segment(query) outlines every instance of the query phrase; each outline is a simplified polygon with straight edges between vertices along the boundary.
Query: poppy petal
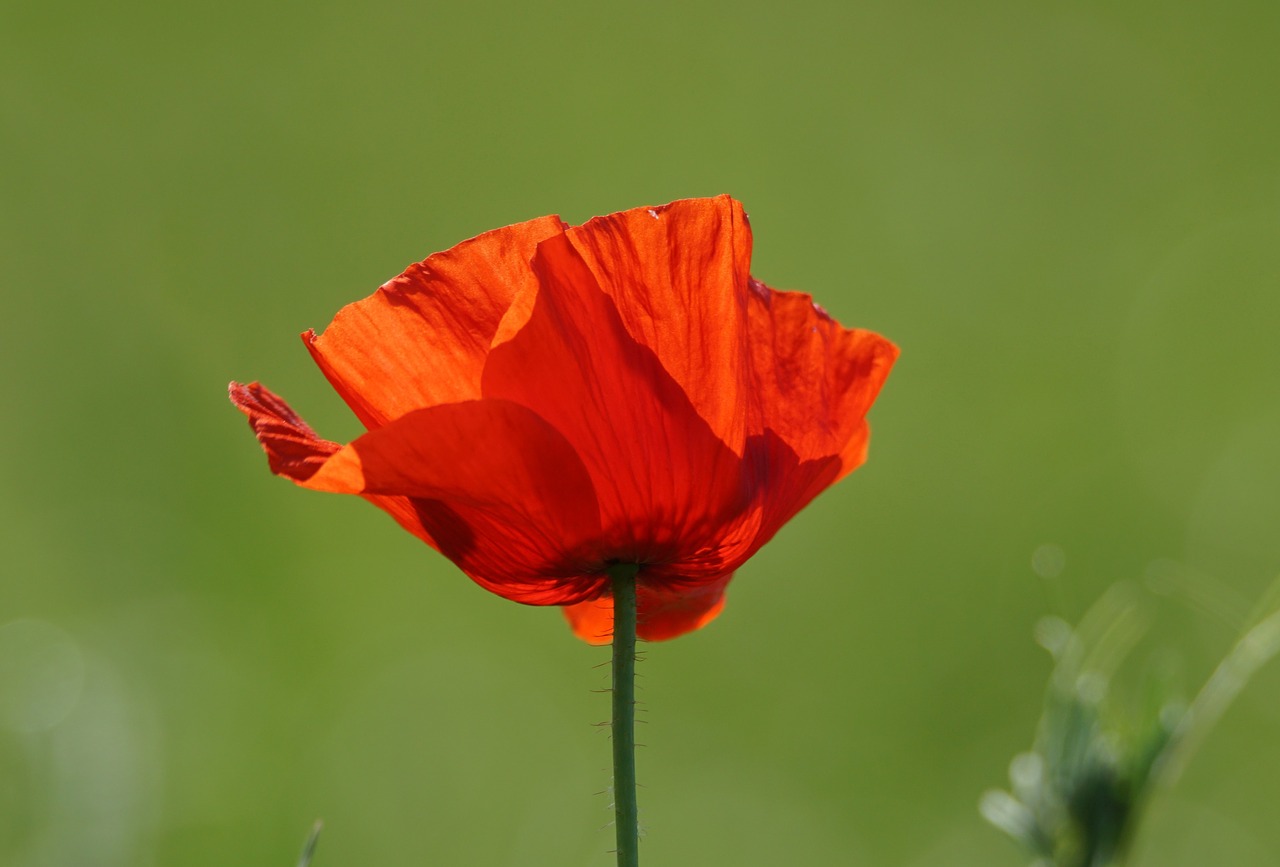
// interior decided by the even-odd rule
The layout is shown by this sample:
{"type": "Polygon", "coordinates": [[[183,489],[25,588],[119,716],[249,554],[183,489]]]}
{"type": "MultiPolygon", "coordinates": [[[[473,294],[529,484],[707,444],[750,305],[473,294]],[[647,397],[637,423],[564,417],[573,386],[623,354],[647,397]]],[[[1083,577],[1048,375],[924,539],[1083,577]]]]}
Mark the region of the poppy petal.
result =
{"type": "Polygon", "coordinates": [[[530,410],[507,401],[485,399],[419,409],[364,435],[334,454],[303,485],[316,490],[408,498],[419,521],[441,551],[480,584],[503,597],[532,604],[564,604],[597,592],[603,580],[597,542],[600,535],[599,511],[590,476],[565,438],[530,410]]]}
{"type": "Polygon", "coordinates": [[[564,435],[589,471],[599,500],[604,536],[600,547],[616,560],[655,564],[697,557],[701,574],[720,576],[727,570],[719,559],[736,557],[732,548],[748,546],[756,528],[741,526],[752,519],[739,457],[720,440],[652,350],[628,334],[610,297],[604,293],[564,234],[541,242],[533,264],[541,286],[527,322],[514,336],[491,351],[481,384],[486,398],[503,398],[530,408],[564,435]]]}
{"type": "Polygon", "coordinates": [[[321,439],[289,406],[285,401],[257,382],[246,384],[231,382],[228,390],[230,401],[248,417],[250,425],[267,455],[271,471],[299,483],[304,482],[316,473],[329,457],[342,447],[337,443],[321,439]]]}
{"type": "MultiPolygon", "coordinates": [[[[645,640],[652,641],[668,640],[700,628],[716,618],[724,607],[724,591],[733,574],[728,574],[715,581],[692,587],[674,587],[643,582],[637,584],[637,636],[645,640]]],[[[576,636],[591,644],[602,645],[611,643],[613,632],[613,599],[606,593],[596,598],[566,606],[563,612],[576,636]]]]}
{"type": "Polygon", "coordinates": [[[748,464],[752,469],[755,485],[760,494],[758,505],[760,512],[757,536],[747,555],[751,556],[775,535],[778,530],[819,494],[835,482],[842,471],[842,462],[838,454],[802,460],[791,447],[774,432],[770,430],[748,442],[748,464]]]}
{"type": "Polygon", "coordinates": [[[378,427],[413,410],[437,404],[478,398],[481,372],[491,341],[514,298],[521,291],[537,287],[529,265],[538,242],[561,232],[564,225],[558,217],[550,216],[487,232],[414,265],[370,296],[343,308],[321,335],[306,331],[302,338],[324,374],[367,428],[378,427]]]}
{"type": "MultiPolygon", "coordinates": [[[[320,439],[314,432],[289,406],[284,400],[257,382],[245,385],[233,381],[228,388],[231,401],[249,417],[250,424],[268,457],[270,467],[273,472],[300,484],[307,482],[334,453],[342,448],[338,443],[320,439]]],[[[404,528],[434,547],[438,546],[423,526],[412,503],[405,497],[368,495],[364,498],[387,512],[404,528]]]]}
{"type": "Polygon", "coordinates": [[[748,404],[742,378],[748,358],[745,323],[752,236],[742,205],[725,195],[714,198],[682,200],[661,207],[639,208],[595,219],[566,231],[566,236],[600,288],[613,302],[628,333],[639,343],[649,348],[721,440],[740,453],[745,438],[748,404]]]}
{"type": "Polygon", "coordinates": [[[842,461],[837,480],[856,468],[865,458],[869,432],[864,419],[898,355],[898,347],[879,335],[865,330],[842,328],[805,293],[777,291],[754,279],[751,283],[749,318],[754,386],[767,427],[791,448],[802,462],[837,455],[842,461]]]}

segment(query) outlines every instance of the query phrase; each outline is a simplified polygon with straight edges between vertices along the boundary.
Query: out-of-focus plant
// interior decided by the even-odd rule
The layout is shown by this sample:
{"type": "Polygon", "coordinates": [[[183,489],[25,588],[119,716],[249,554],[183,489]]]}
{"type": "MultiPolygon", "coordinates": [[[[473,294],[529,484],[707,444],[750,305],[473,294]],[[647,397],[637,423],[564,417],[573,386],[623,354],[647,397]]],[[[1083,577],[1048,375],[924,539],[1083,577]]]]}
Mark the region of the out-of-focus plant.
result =
{"type": "Polygon", "coordinates": [[[296,867],[309,867],[314,856],[319,836],[323,828],[323,821],[317,820],[304,845],[296,867]]]}
{"type": "Polygon", "coordinates": [[[1091,608],[1075,629],[1057,616],[1041,620],[1036,629],[1036,640],[1052,654],[1055,664],[1045,696],[1044,708],[1032,749],[1015,757],[1010,766],[1010,791],[989,790],[979,802],[983,817],[1018,841],[1034,856],[1033,867],[1115,867],[1123,863],[1147,800],[1158,787],[1172,783],[1196,747],[1261,665],[1280,652],[1280,584],[1278,580],[1246,621],[1242,634],[1193,700],[1187,704],[1173,671],[1153,657],[1135,686],[1116,677],[1120,668],[1145,634],[1150,620],[1137,587],[1127,582],[1114,586],[1091,608]]]}

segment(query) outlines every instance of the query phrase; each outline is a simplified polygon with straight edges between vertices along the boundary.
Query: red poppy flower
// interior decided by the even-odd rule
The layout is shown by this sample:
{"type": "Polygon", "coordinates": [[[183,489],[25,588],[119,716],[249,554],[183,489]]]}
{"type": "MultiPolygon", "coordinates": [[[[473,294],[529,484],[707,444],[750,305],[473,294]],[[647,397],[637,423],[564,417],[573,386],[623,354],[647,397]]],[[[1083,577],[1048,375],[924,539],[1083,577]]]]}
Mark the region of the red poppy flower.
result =
{"type": "Polygon", "coordinates": [[[484,588],[519,603],[562,606],[576,634],[591,643],[609,642],[613,618],[606,569],[617,563],[637,563],[639,637],[664,640],[698,628],[718,615],[731,574],[813,497],[864,461],[868,439],[866,415],[898,353],[894,345],[872,332],[842,328],[805,294],[775,291],[749,276],[751,233],[740,203],[723,196],[626,211],[573,227],[547,217],[491,231],[412,266],[369,297],[341,309],[325,333],[302,335],[312,357],[369,431],[345,446],[319,438],[283,401],[260,385],[231,383],[230,398],[246,414],[275,472],[308,489],[361,495],[444,555],[484,588]]]}

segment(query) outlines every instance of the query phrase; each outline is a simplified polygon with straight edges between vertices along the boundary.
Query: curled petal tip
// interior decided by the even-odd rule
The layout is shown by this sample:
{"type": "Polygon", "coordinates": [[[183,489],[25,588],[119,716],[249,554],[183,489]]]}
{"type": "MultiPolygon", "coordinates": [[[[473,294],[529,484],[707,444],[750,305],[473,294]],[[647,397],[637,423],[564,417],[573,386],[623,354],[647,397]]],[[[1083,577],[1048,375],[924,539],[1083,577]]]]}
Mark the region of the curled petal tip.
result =
{"type": "Polygon", "coordinates": [[[267,455],[271,471],[299,483],[310,479],[340,446],[336,443],[321,439],[282,399],[256,381],[246,385],[233,381],[228,389],[231,402],[247,416],[250,425],[267,455]]]}

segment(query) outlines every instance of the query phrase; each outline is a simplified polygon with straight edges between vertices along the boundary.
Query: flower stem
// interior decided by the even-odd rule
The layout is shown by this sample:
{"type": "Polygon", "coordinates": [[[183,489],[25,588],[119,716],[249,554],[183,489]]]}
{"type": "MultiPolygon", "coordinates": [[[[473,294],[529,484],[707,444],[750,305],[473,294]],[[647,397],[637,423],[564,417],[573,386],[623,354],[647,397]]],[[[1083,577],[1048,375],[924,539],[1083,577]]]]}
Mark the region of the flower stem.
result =
{"type": "Polygon", "coordinates": [[[636,584],[635,577],[640,568],[637,564],[618,564],[610,568],[614,611],[614,626],[612,646],[612,737],[614,774],[613,785],[617,867],[638,867],[638,809],[636,795],[635,745],[635,706],[636,584]]]}

